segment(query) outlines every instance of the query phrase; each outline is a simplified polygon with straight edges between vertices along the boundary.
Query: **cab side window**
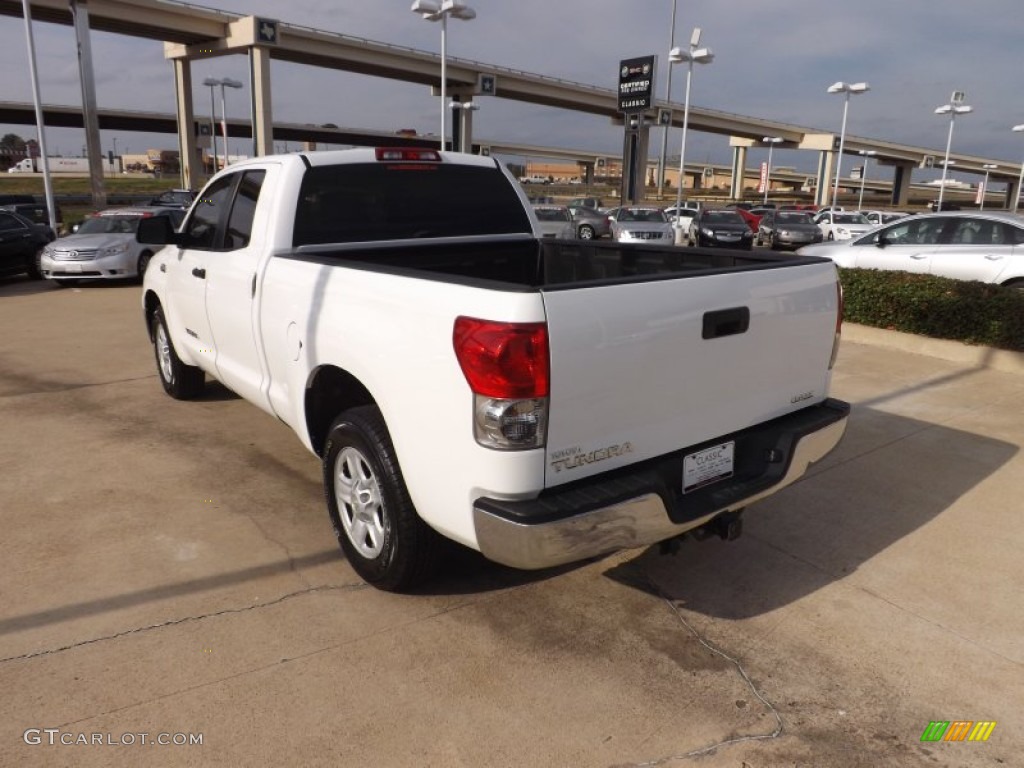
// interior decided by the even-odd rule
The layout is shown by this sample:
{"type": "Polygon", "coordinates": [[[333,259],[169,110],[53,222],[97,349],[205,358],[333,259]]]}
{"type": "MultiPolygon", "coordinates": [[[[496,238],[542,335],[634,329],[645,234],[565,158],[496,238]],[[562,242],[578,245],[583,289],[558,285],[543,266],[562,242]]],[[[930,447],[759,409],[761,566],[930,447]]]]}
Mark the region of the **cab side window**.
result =
{"type": "Polygon", "coordinates": [[[186,231],[191,241],[188,247],[198,249],[216,249],[221,247],[221,227],[230,203],[232,190],[238,175],[230,175],[219,180],[206,188],[193,208],[191,215],[186,224],[186,231]]]}
{"type": "Polygon", "coordinates": [[[225,250],[234,250],[247,246],[251,238],[254,215],[260,191],[266,172],[262,170],[244,172],[239,184],[228,222],[224,246],[225,250]]]}
{"type": "Polygon", "coordinates": [[[6,214],[0,213],[0,230],[15,230],[23,228],[23,225],[15,217],[6,214]]]}

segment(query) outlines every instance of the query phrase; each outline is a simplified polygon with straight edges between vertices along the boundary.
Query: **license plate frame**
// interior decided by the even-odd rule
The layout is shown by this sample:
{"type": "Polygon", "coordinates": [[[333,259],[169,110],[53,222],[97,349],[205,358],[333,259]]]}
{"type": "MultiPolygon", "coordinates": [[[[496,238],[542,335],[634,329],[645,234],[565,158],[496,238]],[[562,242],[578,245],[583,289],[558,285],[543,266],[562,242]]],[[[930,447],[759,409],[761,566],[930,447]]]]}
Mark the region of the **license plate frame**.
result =
{"type": "Polygon", "coordinates": [[[685,455],[683,461],[682,484],[682,494],[690,493],[713,483],[733,477],[735,462],[735,441],[728,441],[685,455]]]}

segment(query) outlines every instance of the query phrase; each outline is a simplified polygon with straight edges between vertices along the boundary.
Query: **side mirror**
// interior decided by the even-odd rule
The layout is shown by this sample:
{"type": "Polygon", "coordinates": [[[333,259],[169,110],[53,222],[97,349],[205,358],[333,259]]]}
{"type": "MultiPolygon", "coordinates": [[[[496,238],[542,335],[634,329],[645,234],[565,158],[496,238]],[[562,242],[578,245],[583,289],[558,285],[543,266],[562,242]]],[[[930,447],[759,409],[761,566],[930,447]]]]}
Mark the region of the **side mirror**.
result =
{"type": "Polygon", "coordinates": [[[169,216],[156,216],[140,220],[136,235],[136,241],[143,244],[160,245],[170,244],[181,245],[185,242],[185,236],[174,231],[169,216]]]}
{"type": "Polygon", "coordinates": [[[876,244],[877,248],[884,248],[888,246],[890,242],[884,233],[880,233],[877,239],[876,244]]]}

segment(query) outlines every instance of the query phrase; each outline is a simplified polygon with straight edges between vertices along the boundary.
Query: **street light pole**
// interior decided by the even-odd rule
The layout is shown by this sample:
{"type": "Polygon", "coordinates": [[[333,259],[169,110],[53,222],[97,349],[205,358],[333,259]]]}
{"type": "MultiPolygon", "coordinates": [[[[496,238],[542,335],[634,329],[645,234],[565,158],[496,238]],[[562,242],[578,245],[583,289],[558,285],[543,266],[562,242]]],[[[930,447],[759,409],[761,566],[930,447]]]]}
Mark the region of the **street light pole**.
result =
{"type": "Polygon", "coordinates": [[[476,18],[476,12],[461,0],[444,0],[439,4],[434,0],[414,0],[410,10],[421,15],[425,20],[433,22],[441,21],[441,76],[440,87],[441,109],[441,124],[440,147],[442,151],[446,149],[447,121],[448,102],[447,95],[447,22],[448,15],[466,21],[476,18]]]}
{"type": "MultiPolygon", "coordinates": [[[[1019,174],[1016,193],[1014,197],[1013,212],[1017,213],[1018,210],[1019,200],[1021,193],[1021,188],[1024,183],[1024,161],[1022,161],[1021,169],[1019,174]]],[[[1024,132],[1024,124],[1013,126],[1012,130],[1015,132],[1024,132]]]]}
{"type": "Polygon", "coordinates": [[[218,151],[215,110],[215,89],[221,82],[215,78],[207,78],[203,80],[203,85],[210,88],[211,100],[210,129],[212,144],[212,173],[215,174],[218,169],[218,151]]]}
{"type": "Polygon", "coordinates": [[[840,81],[835,83],[827,89],[827,93],[844,93],[844,104],[839,146],[837,155],[835,176],[833,188],[832,205],[833,211],[837,205],[839,180],[841,173],[841,166],[844,147],[849,103],[851,95],[863,93],[870,90],[870,86],[865,82],[850,84],[840,81]]]}
{"type": "Polygon", "coordinates": [[[869,158],[877,154],[877,152],[873,150],[860,150],[858,154],[865,158],[861,171],[860,188],[858,200],[858,211],[863,209],[863,199],[865,184],[866,174],[869,158]]]}
{"type": "Polygon", "coordinates": [[[224,144],[224,159],[223,168],[229,164],[229,146],[226,119],[225,87],[239,89],[243,87],[242,82],[228,78],[224,78],[220,80],[221,96],[221,103],[222,129],[224,144]]]}
{"type": "MultiPolygon", "coordinates": [[[[668,136],[671,126],[671,119],[668,124],[663,126],[661,141],[661,146],[658,170],[658,184],[657,195],[659,200],[663,197],[666,172],[666,159],[668,136]]],[[[670,42],[670,50],[675,48],[675,38],[677,7],[677,0],[673,0],[671,19],[670,42]]],[[[673,68],[670,63],[667,71],[665,97],[666,104],[671,102],[671,85],[673,68]]]]}
{"type": "Polygon", "coordinates": [[[694,63],[707,64],[714,60],[714,55],[710,48],[698,48],[701,34],[701,28],[694,28],[691,38],[688,52],[678,47],[672,48],[669,54],[670,64],[687,63],[687,73],[685,90],[678,187],[677,191],[675,225],[676,234],[674,239],[676,243],[681,242],[681,233],[680,216],[685,175],[685,153],[688,123],[690,96],[694,63]]]}
{"type": "Polygon", "coordinates": [[[991,170],[997,169],[999,165],[993,164],[985,164],[982,166],[985,170],[985,174],[980,193],[980,210],[984,210],[985,202],[985,198],[987,194],[987,187],[991,170]]]}
{"type": "Polygon", "coordinates": [[[772,165],[773,146],[784,141],[783,137],[762,137],[762,143],[768,143],[769,151],[767,165],[767,171],[763,196],[763,204],[766,205],[768,200],[768,193],[770,188],[772,165]]]}
{"type": "Polygon", "coordinates": [[[942,115],[950,114],[950,121],[940,186],[937,210],[941,211],[942,207],[948,167],[950,163],[949,158],[956,114],[967,114],[973,111],[973,108],[962,104],[964,97],[964,91],[953,91],[950,103],[935,109],[933,113],[942,115]]]}

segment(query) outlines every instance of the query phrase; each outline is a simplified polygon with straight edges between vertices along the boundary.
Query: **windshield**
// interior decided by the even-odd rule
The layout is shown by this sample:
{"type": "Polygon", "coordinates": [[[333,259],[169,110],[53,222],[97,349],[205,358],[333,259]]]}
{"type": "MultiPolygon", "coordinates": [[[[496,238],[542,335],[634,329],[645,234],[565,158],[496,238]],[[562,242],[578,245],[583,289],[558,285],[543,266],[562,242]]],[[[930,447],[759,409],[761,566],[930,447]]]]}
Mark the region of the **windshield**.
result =
{"type": "Polygon", "coordinates": [[[724,224],[728,223],[746,226],[740,215],[730,210],[714,210],[704,212],[704,220],[709,221],[715,224],[724,224]]]}
{"type": "Polygon", "coordinates": [[[851,224],[868,224],[870,223],[862,214],[854,214],[836,213],[834,216],[834,223],[851,224]]]}
{"type": "Polygon", "coordinates": [[[141,216],[96,216],[83,220],[76,234],[134,234],[137,230],[141,216]]]}
{"type": "Polygon", "coordinates": [[[618,221],[647,222],[663,223],[667,222],[664,212],[660,209],[652,208],[622,208],[617,218],[618,221]]]}
{"type": "Polygon", "coordinates": [[[777,214],[776,218],[777,222],[785,224],[812,224],[812,218],[808,213],[790,212],[782,212],[777,214]]]}
{"type": "Polygon", "coordinates": [[[565,222],[570,220],[567,209],[561,208],[535,208],[534,210],[538,220],[550,222],[565,222]]]}

